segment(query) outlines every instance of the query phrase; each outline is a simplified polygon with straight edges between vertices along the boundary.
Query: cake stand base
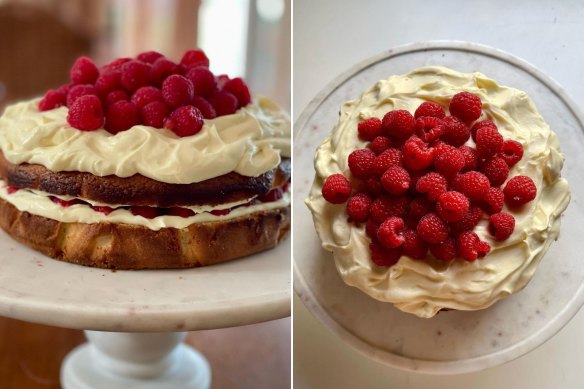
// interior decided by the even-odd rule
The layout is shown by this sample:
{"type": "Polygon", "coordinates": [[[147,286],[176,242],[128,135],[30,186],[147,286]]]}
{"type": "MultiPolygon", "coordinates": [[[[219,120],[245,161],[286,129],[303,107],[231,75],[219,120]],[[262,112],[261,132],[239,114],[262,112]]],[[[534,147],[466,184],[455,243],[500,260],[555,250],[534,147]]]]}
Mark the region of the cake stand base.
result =
{"type": "Polygon", "coordinates": [[[78,347],[68,354],[63,363],[61,370],[61,383],[64,389],[82,389],[105,388],[111,389],[150,388],[164,389],[169,388],[209,389],[211,380],[211,372],[208,362],[199,352],[181,342],[186,338],[186,332],[170,333],[129,333],[85,331],[89,342],[78,347]]]}

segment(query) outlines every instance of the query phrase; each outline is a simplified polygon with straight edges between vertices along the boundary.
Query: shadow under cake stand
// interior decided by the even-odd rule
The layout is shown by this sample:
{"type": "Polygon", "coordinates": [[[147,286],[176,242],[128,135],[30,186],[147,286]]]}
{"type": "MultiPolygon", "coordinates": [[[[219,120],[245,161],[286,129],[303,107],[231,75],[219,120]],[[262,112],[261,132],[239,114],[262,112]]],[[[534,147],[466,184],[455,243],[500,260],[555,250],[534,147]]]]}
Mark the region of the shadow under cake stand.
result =
{"type": "Polygon", "coordinates": [[[210,387],[211,375],[209,364],[199,352],[182,343],[187,331],[222,328],[256,323],[285,317],[290,315],[290,238],[285,239],[274,249],[244,258],[213,266],[181,270],[113,271],[86,267],[60,262],[44,256],[14,241],[5,232],[0,232],[0,315],[26,321],[67,328],[83,329],[89,341],[73,350],[64,360],[61,370],[61,383],[65,389],[96,388],[190,388],[201,389],[210,387]]]}
{"type": "Polygon", "coordinates": [[[432,374],[455,374],[476,371],[507,362],[532,350],[549,339],[569,321],[584,303],[584,263],[581,259],[584,246],[581,231],[584,209],[580,200],[584,194],[584,182],[581,175],[581,168],[584,164],[584,118],[575,105],[557,83],[525,61],[499,50],[468,42],[437,41],[416,43],[389,50],[358,64],[337,78],[310,103],[295,124],[294,178],[294,288],[309,310],[342,339],[370,358],[396,368],[432,374]],[[341,104],[358,96],[377,81],[395,74],[404,74],[420,66],[442,65],[463,72],[479,71],[503,85],[511,86],[527,92],[546,121],[558,135],[566,160],[562,174],[569,181],[572,192],[572,200],[563,216],[559,242],[554,242],[540,264],[534,277],[525,289],[484,310],[472,312],[446,311],[431,319],[421,319],[398,310],[388,303],[376,301],[357,289],[344,284],[336,270],[332,254],[323,250],[315,231],[310,213],[304,204],[314,176],[313,159],[317,147],[331,131],[337,121],[341,104]]]}

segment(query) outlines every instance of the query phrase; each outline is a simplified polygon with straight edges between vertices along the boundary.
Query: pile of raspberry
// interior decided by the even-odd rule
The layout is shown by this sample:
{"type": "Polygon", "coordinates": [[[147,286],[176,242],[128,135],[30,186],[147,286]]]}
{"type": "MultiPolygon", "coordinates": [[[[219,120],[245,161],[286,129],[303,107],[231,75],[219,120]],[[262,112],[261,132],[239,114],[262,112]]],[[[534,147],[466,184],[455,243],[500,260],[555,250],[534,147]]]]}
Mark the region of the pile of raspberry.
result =
{"type": "Polygon", "coordinates": [[[78,57],[70,71],[70,83],[48,91],[39,103],[39,111],[45,111],[64,106],[69,108],[67,120],[72,127],[84,131],[93,131],[102,128],[113,134],[127,130],[136,125],[141,124],[157,128],[168,128],[180,137],[190,136],[198,133],[203,126],[204,120],[234,113],[238,108],[248,105],[251,99],[248,87],[241,78],[230,78],[225,75],[215,76],[209,69],[209,60],[202,50],[188,50],[179,63],[175,63],[158,52],[152,51],[141,53],[135,58],[120,58],[99,68],[87,57],[78,57]]]}
{"type": "Polygon", "coordinates": [[[423,102],[412,115],[406,109],[387,112],[382,119],[371,118],[358,123],[358,136],[368,143],[366,148],[353,151],[347,159],[351,174],[350,180],[342,174],[333,174],[326,179],[322,189],[323,198],[334,204],[345,203],[349,221],[358,225],[364,222],[367,235],[371,238],[370,248],[372,261],[378,266],[392,266],[404,255],[416,259],[427,258],[428,251],[438,260],[449,261],[458,258],[470,261],[485,257],[490,250],[490,245],[481,239],[473,230],[486,213],[489,221],[488,230],[495,241],[504,241],[513,233],[516,221],[510,213],[502,211],[505,204],[508,209],[516,209],[536,198],[536,186],[530,177],[519,175],[509,178],[509,170],[523,157],[523,147],[519,142],[504,139],[493,121],[480,119],[483,107],[479,96],[461,91],[450,100],[448,117],[442,106],[434,102],[423,102]]]}

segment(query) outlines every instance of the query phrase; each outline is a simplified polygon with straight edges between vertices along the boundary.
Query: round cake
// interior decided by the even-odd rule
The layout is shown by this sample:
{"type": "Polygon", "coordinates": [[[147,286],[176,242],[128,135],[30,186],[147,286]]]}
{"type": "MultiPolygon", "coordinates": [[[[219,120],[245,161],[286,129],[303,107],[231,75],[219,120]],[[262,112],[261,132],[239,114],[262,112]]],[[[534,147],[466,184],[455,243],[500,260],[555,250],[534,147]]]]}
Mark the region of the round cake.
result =
{"type": "Polygon", "coordinates": [[[156,52],[141,53],[136,59],[122,58],[99,68],[87,57],[78,58],[71,70],[71,83],[47,92],[44,97],[8,106],[0,119],[0,226],[15,239],[53,258],[89,266],[117,269],[152,269],[193,267],[214,264],[272,248],[286,235],[290,225],[290,116],[272,100],[259,96],[252,96],[242,79],[214,75],[208,68],[209,62],[202,50],[189,50],[177,64],[156,52]]]}
{"type": "Polygon", "coordinates": [[[560,217],[570,201],[570,191],[567,181],[560,175],[564,160],[557,137],[539,113],[527,94],[517,89],[499,85],[481,73],[462,73],[442,67],[424,67],[403,75],[392,76],[373,85],[359,97],[342,105],[339,119],[331,134],[318,149],[315,158],[316,177],[306,203],[312,213],[315,227],[325,249],[332,251],[338,272],[344,281],[378,300],[392,303],[400,310],[429,319],[442,310],[477,310],[486,308],[503,298],[521,290],[533,276],[540,261],[560,231],[560,217]]]}

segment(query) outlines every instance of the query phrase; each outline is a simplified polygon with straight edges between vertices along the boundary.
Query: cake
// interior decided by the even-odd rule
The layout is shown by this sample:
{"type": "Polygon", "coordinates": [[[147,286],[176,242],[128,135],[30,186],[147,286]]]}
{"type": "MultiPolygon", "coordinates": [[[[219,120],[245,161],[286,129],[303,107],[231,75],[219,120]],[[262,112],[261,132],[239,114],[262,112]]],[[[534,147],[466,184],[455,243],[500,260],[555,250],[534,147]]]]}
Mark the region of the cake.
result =
{"type": "Polygon", "coordinates": [[[544,120],[527,94],[514,88],[499,85],[481,73],[461,73],[447,68],[429,66],[377,82],[356,99],[343,103],[337,125],[317,150],[315,158],[316,176],[306,203],[312,213],[315,227],[324,249],[332,251],[337,270],[344,281],[378,300],[391,303],[400,310],[425,318],[433,317],[442,310],[472,311],[486,308],[503,298],[521,290],[532,278],[541,259],[559,234],[560,217],[570,201],[570,191],[567,181],[560,176],[564,158],[556,135],[544,120]]]}
{"type": "Polygon", "coordinates": [[[143,53],[135,58],[121,58],[99,68],[88,57],[80,57],[70,69],[71,82],[48,92],[42,97],[8,106],[0,119],[0,226],[16,240],[55,259],[90,266],[115,269],[144,269],[187,268],[213,264],[241,257],[274,247],[286,235],[290,225],[290,116],[273,101],[265,97],[251,95],[243,79],[213,74],[209,69],[209,60],[202,50],[188,50],[178,64],[154,51],[143,53]]]}

